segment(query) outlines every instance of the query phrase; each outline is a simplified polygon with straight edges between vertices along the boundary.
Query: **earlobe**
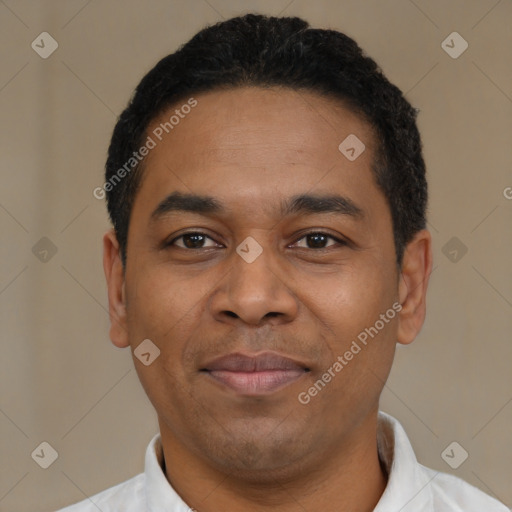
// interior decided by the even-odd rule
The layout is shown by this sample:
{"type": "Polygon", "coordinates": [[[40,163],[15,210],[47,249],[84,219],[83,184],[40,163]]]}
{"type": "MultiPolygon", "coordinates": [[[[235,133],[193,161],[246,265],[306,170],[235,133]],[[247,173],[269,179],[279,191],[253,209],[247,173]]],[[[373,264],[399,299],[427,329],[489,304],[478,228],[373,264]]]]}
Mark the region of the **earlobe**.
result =
{"type": "Polygon", "coordinates": [[[426,230],[420,230],[406,246],[403,259],[398,290],[400,304],[402,308],[399,314],[399,323],[397,339],[399,343],[406,344],[411,343],[415,338],[423,325],[426,313],[426,296],[432,265],[432,257],[431,234],[426,230]]]}
{"type": "Polygon", "coordinates": [[[103,265],[108,289],[109,311],[111,325],[110,328],[110,337],[113,344],[120,348],[129,347],[129,342],[127,333],[126,312],[125,283],[125,278],[124,269],[121,258],[119,245],[114,230],[110,230],[103,236],[103,265]]]}

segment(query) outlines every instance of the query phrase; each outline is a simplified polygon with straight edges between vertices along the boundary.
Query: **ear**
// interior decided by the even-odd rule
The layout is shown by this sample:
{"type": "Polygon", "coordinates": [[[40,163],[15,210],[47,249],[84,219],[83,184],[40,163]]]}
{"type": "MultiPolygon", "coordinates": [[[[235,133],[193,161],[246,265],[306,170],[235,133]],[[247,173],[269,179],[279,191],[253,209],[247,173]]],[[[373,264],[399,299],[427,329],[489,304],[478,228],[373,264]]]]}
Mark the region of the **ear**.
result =
{"type": "Polygon", "coordinates": [[[399,343],[408,344],[414,340],[423,325],[426,313],[426,294],[433,261],[431,237],[430,232],[424,229],[418,232],[405,248],[399,283],[399,300],[402,308],[398,316],[399,321],[397,338],[399,343]]]}
{"type": "Polygon", "coordinates": [[[110,338],[113,344],[120,348],[129,347],[126,319],[125,288],[125,276],[118,243],[114,230],[112,229],[103,236],[103,265],[108,288],[109,310],[110,320],[111,324],[110,329],[110,338]]]}

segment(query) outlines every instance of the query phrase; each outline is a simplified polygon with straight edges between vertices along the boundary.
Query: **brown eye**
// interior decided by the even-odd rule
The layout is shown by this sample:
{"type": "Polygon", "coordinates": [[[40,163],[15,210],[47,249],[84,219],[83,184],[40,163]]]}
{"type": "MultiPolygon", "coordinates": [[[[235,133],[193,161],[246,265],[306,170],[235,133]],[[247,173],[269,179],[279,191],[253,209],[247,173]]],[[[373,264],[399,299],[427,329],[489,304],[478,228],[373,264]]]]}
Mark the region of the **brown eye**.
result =
{"type": "Polygon", "coordinates": [[[319,232],[310,232],[303,236],[297,243],[302,240],[306,240],[306,244],[305,248],[316,249],[324,249],[330,247],[326,245],[327,241],[330,239],[335,241],[339,245],[345,245],[344,241],[332,236],[327,233],[319,232]]]}
{"type": "Polygon", "coordinates": [[[213,247],[217,245],[211,238],[205,234],[200,232],[190,232],[181,235],[169,242],[168,246],[175,246],[186,249],[200,249],[205,248],[204,244],[207,238],[208,239],[213,241],[214,245],[208,247],[213,247]],[[175,243],[179,240],[182,240],[182,244],[175,243]]]}

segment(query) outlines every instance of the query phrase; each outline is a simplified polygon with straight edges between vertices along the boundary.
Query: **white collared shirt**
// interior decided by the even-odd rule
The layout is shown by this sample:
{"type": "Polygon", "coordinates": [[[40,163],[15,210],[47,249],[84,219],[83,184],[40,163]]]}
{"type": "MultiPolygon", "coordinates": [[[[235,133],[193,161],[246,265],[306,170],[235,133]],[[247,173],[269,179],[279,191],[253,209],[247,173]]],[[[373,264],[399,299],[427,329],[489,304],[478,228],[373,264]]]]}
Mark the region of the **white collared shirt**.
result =
{"type": "MultiPolygon", "coordinates": [[[[476,488],[457,477],[427,468],[417,462],[413,449],[404,430],[398,421],[386,413],[379,412],[378,423],[378,441],[379,457],[386,467],[388,475],[387,486],[373,512],[510,512],[507,507],[476,488]]],[[[144,472],[122,483],[101,492],[74,505],[62,509],[58,512],[189,512],[193,510],[185,503],[168,482],[162,468],[164,461],[160,434],[156,434],[150,442],[146,451],[144,472]]]]}

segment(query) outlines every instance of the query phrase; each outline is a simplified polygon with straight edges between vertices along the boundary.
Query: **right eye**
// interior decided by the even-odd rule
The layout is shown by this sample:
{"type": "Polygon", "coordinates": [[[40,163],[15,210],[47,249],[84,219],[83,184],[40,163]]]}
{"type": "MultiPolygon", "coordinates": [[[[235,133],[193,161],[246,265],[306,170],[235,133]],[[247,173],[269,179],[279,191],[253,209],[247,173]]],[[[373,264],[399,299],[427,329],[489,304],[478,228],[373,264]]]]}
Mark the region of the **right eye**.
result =
{"type": "Polygon", "coordinates": [[[205,248],[202,244],[204,243],[206,239],[209,239],[217,244],[206,248],[211,248],[219,245],[210,237],[204,233],[196,231],[192,231],[190,232],[184,233],[168,242],[165,247],[170,247],[175,246],[184,249],[201,249],[205,248]],[[182,245],[175,243],[182,238],[182,245]]]}

